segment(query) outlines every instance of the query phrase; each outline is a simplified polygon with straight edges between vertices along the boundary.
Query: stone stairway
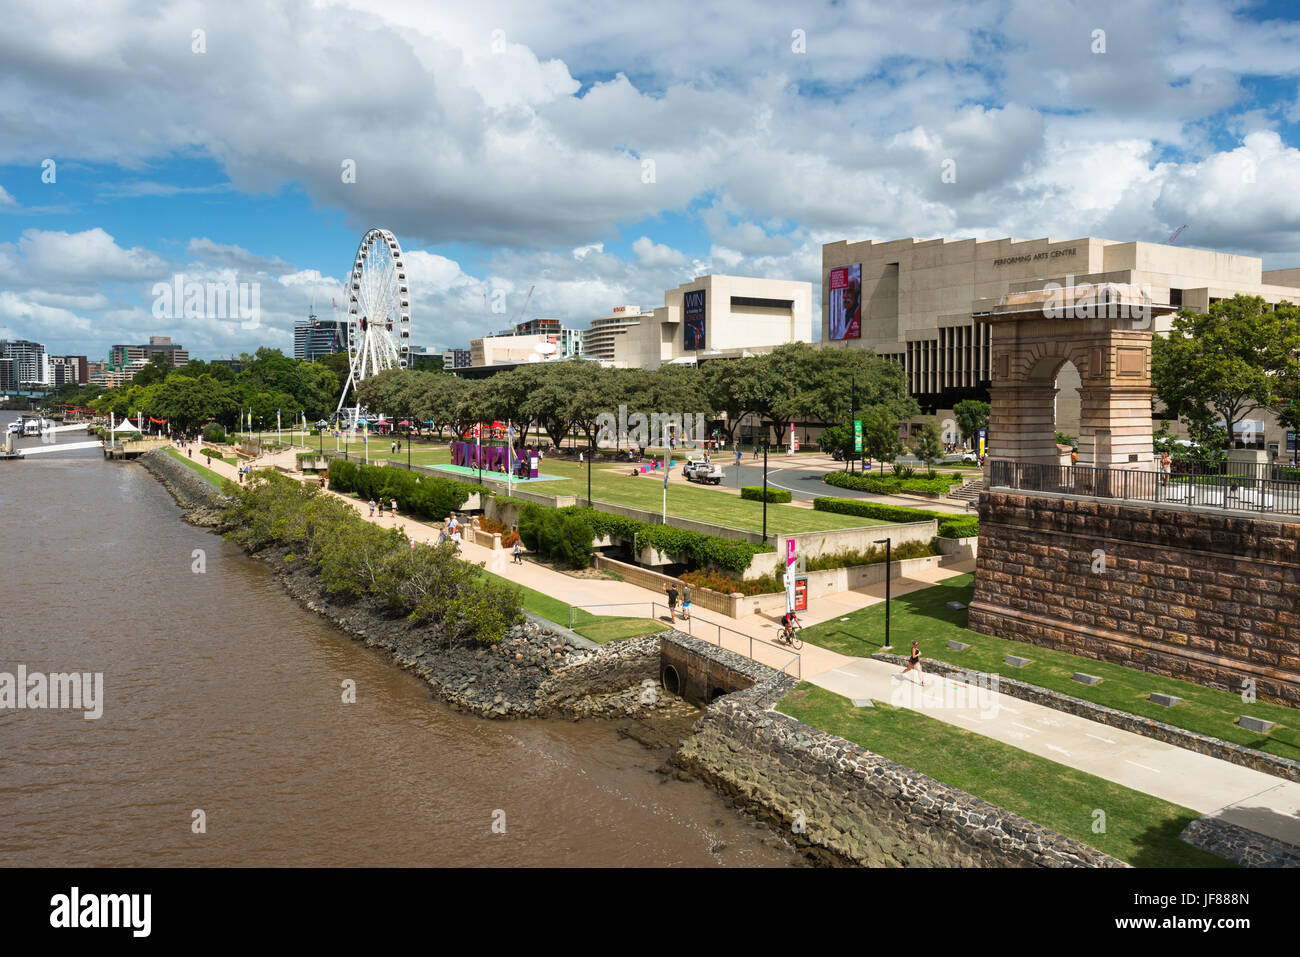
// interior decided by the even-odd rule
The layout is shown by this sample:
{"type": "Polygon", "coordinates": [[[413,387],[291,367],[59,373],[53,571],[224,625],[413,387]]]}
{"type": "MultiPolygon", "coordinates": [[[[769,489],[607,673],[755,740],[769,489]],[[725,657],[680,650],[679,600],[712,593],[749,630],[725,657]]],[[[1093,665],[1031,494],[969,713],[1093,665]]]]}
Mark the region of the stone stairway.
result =
{"type": "Polygon", "coordinates": [[[982,476],[965,483],[961,487],[950,494],[948,497],[973,503],[978,502],[979,496],[984,487],[984,478],[982,476]]]}

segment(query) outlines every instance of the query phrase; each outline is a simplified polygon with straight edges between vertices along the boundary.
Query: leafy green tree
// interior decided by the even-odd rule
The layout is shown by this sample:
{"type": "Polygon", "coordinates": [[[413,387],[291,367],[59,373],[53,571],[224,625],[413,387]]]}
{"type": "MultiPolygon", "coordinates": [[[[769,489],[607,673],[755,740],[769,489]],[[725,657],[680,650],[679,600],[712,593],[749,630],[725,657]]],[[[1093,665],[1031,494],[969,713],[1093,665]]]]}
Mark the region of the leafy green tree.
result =
{"type": "Polygon", "coordinates": [[[964,439],[971,441],[976,440],[979,430],[984,429],[987,433],[990,411],[990,403],[981,400],[970,399],[957,402],[953,407],[958,427],[964,439]]]}
{"type": "Polygon", "coordinates": [[[1220,441],[1223,447],[1230,447],[1236,425],[1258,410],[1279,410],[1300,374],[1300,311],[1289,304],[1281,304],[1271,311],[1261,297],[1237,296],[1211,305],[1208,313],[1179,312],[1168,335],[1154,338],[1151,375],[1156,394],[1169,412],[1183,420],[1194,437],[1220,441]]]}
{"type": "Polygon", "coordinates": [[[923,462],[928,465],[938,461],[943,456],[943,443],[939,427],[934,421],[927,421],[922,424],[920,432],[915,435],[912,447],[914,454],[923,462]]]}

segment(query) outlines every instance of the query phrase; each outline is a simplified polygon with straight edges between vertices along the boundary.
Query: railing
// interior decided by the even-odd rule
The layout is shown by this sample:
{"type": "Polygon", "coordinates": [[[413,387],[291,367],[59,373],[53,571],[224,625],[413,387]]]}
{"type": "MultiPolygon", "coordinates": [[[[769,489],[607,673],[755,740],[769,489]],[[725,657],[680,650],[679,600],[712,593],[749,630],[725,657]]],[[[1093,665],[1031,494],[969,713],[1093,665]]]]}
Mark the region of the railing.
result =
{"type": "MultiPolygon", "coordinates": [[[[769,647],[782,654],[790,650],[788,646],[752,636],[705,619],[683,618],[678,615],[676,623],[688,634],[694,636],[693,628],[697,625],[704,626],[705,631],[700,638],[723,648],[722,633],[726,632],[747,643],[748,651],[746,656],[755,661],[754,648],[755,642],[769,647]],[[711,640],[706,637],[708,628],[714,629],[715,638],[711,640]]],[[[669,610],[667,606],[655,601],[569,606],[569,628],[574,629],[574,610],[588,611],[599,608],[630,608],[649,607],[649,619],[657,620],[660,608],[668,617],[669,610]]],[[[801,656],[795,652],[792,658],[777,670],[786,673],[791,664],[795,665],[794,677],[801,679],[801,656]]],[[[639,617],[634,614],[625,614],[612,617],[639,617]]]]}
{"type": "Polygon", "coordinates": [[[1181,504],[1201,509],[1219,509],[1300,516],[1300,470],[1286,466],[1248,463],[1224,463],[1218,466],[1174,466],[1169,475],[1158,471],[1016,462],[1009,460],[989,460],[989,486],[996,488],[1165,504],[1181,504]]]}

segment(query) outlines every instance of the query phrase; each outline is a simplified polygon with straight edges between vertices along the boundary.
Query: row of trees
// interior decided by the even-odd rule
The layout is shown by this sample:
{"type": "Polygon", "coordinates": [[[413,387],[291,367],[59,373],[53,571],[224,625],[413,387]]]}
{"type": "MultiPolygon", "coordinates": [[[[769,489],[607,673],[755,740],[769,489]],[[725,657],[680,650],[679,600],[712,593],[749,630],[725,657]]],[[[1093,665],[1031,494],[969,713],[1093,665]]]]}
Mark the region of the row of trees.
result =
{"type": "Polygon", "coordinates": [[[238,374],[226,365],[195,360],[180,368],[173,368],[166,356],[156,356],[128,385],[113,389],[92,385],[61,389],[50,401],[89,406],[100,414],[134,418],[137,413],[168,421],[173,430],[188,431],[214,421],[229,429],[238,428],[241,411],[251,411],[255,427],[274,428],[278,411],[286,427],[304,413],[310,423],[333,414],[342,382],[338,360],[342,359],[342,376],[346,376],[346,356],[331,357],[332,361],[306,362],[284,356],[278,349],[264,349],[240,357],[241,368],[238,374]]]}
{"type": "Polygon", "coordinates": [[[881,425],[871,433],[882,438],[889,432],[897,442],[898,422],[920,413],[916,402],[908,395],[902,366],[863,350],[819,350],[801,343],[779,347],[769,354],[707,363],[701,366],[665,366],[655,371],[604,368],[593,362],[539,363],[516,367],[475,381],[437,372],[393,370],[365,381],[358,392],[361,403],[372,409],[381,409],[391,418],[433,423],[460,435],[476,421],[510,420],[519,429],[539,427],[557,444],[574,429],[594,442],[601,414],[616,415],[621,405],[630,413],[703,414],[708,421],[725,419],[725,441],[733,442],[739,421],[749,414],[779,431],[790,421],[845,422],[854,407],[861,418],[881,425]]]}

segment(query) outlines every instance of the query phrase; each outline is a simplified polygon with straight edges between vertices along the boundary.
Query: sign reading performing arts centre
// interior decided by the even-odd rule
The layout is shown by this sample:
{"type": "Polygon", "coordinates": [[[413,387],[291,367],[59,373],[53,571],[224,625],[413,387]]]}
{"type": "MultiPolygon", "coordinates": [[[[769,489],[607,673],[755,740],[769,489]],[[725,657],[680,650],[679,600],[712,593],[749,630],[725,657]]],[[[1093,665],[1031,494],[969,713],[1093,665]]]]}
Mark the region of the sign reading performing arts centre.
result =
{"type": "Polygon", "coordinates": [[[861,282],[861,264],[834,268],[828,271],[828,338],[833,340],[858,339],[861,334],[860,296],[861,282]]]}
{"type": "Polygon", "coordinates": [[[687,290],[683,295],[683,350],[701,350],[705,348],[705,290],[687,290]]]}
{"type": "Polygon", "coordinates": [[[1075,255],[1078,247],[1065,248],[1039,252],[1034,254],[1025,254],[1018,256],[995,259],[992,264],[995,268],[1015,264],[1046,260],[1075,255]]]}

